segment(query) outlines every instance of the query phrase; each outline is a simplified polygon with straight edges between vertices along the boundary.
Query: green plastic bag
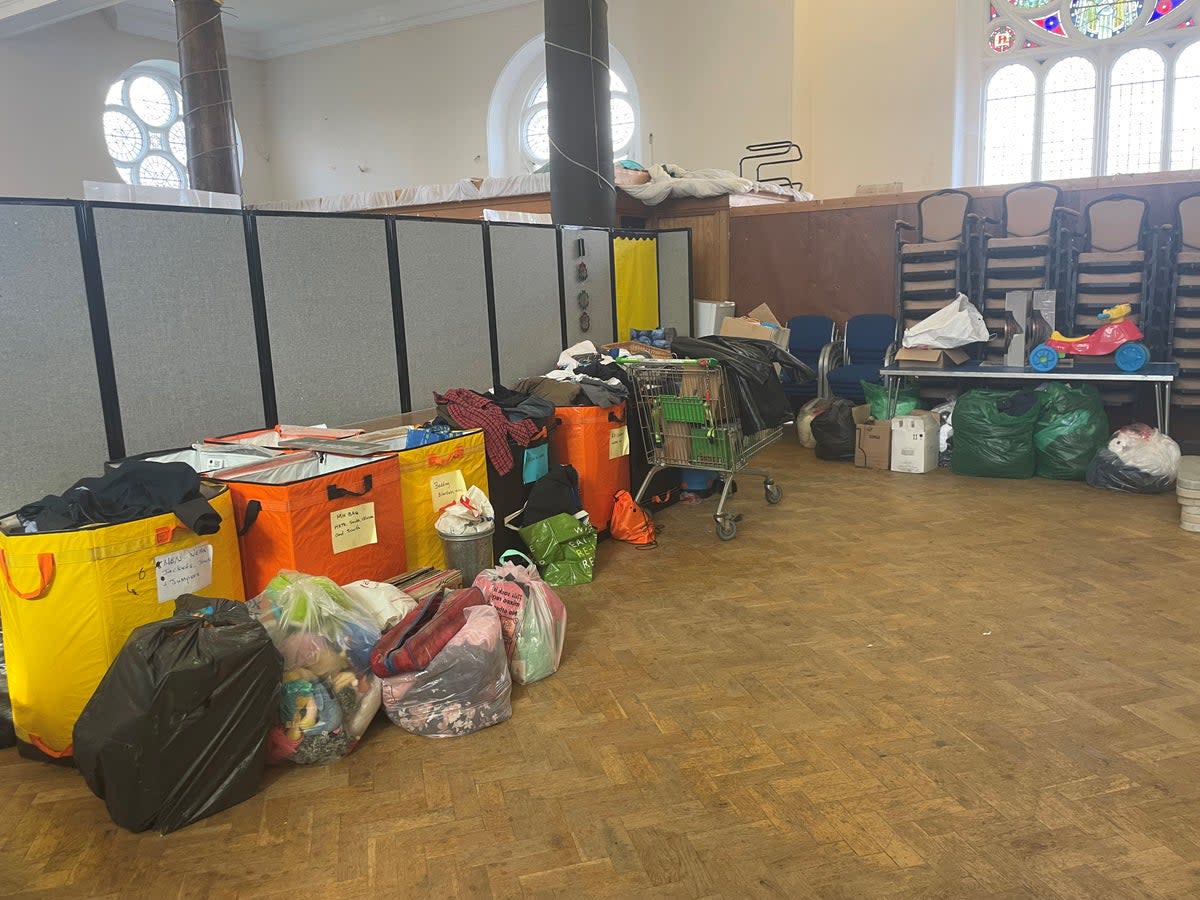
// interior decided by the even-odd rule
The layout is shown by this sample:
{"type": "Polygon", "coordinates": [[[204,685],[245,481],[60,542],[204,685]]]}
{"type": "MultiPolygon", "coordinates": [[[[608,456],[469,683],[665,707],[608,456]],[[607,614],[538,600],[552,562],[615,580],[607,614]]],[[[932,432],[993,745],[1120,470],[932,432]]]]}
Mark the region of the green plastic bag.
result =
{"type": "Polygon", "coordinates": [[[1037,455],[1036,473],[1040,478],[1085,481],[1089,465],[1099,450],[1107,445],[1110,435],[1110,427],[1101,396],[1095,387],[1087,385],[1077,387],[1061,383],[1053,383],[1041,392],[1043,401],[1034,436],[1037,455]]]}
{"type": "Polygon", "coordinates": [[[952,471],[961,475],[1012,479],[1029,478],[1035,474],[1037,462],[1034,440],[1034,429],[1039,417],[1042,400],[1039,394],[1031,407],[1019,415],[1000,410],[999,405],[1017,397],[1021,392],[986,390],[967,391],[957,400],[952,416],[953,434],[952,471]]]}
{"type": "MultiPolygon", "coordinates": [[[[860,381],[866,401],[869,405],[871,417],[881,421],[888,419],[888,398],[886,388],[880,385],[870,383],[865,381],[860,381]]],[[[909,415],[920,406],[921,399],[918,387],[914,384],[910,383],[900,389],[895,415],[896,417],[909,415]]]]}
{"type": "Polygon", "coordinates": [[[530,555],[541,572],[543,580],[553,588],[591,583],[593,578],[597,547],[597,531],[566,512],[519,529],[519,534],[530,550],[530,555]]]}

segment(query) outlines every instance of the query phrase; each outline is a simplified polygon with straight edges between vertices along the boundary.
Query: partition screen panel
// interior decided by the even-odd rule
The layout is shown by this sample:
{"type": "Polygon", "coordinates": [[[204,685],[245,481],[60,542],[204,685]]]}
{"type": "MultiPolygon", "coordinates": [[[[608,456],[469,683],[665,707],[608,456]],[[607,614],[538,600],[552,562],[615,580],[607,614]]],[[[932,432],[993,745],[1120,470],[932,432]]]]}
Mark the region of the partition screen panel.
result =
{"type": "Polygon", "coordinates": [[[104,207],[95,209],[95,223],[126,453],[130,455],[189,444],[201,437],[263,426],[264,410],[242,214],[104,207]]]}
{"type": "Polygon", "coordinates": [[[573,345],[589,339],[598,347],[616,339],[613,309],[613,289],[611,240],[608,230],[565,227],[560,231],[563,251],[568,345],[573,345]],[[580,267],[581,262],[586,268],[586,278],[580,267]]]}
{"type": "Polygon", "coordinates": [[[52,493],[60,493],[82,477],[100,475],[108,452],[80,252],[75,206],[71,205],[0,205],[0,390],[0,417],[7,438],[0,444],[0,515],[52,493]]]}
{"type": "Polygon", "coordinates": [[[675,328],[680,335],[691,336],[692,285],[691,268],[690,234],[687,230],[662,232],[658,236],[658,266],[661,326],[675,328]]]}
{"type": "Polygon", "coordinates": [[[480,391],[490,387],[493,380],[482,225],[406,219],[396,220],[411,402],[413,409],[419,411],[433,408],[433,393],[460,386],[480,391]]]}
{"type": "Polygon", "coordinates": [[[338,425],[397,415],[401,410],[399,371],[384,220],[325,217],[286,217],[259,215],[257,221],[278,413],[281,423],[338,425]]]}
{"type": "Polygon", "coordinates": [[[557,234],[554,228],[521,225],[505,226],[492,225],[490,229],[493,279],[497,326],[497,345],[502,383],[510,384],[525,377],[542,374],[554,368],[562,347],[562,321],[558,283],[557,234]]]}

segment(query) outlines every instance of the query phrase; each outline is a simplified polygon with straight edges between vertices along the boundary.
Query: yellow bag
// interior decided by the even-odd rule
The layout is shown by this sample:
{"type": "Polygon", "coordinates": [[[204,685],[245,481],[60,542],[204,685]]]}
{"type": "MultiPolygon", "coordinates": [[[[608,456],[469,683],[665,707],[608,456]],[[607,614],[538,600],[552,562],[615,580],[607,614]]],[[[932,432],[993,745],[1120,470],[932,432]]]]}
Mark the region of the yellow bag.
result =
{"type": "Polygon", "coordinates": [[[489,493],[484,434],[480,431],[466,432],[449,440],[412,449],[397,449],[405,444],[407,436],[405,428],[394,437],[388,432],[362,436],[359,440],[378,443],[396,450],[399,462],[406,543],[406,559],[408,568],[445,568],[446,562],[443,546],[435,526],[441,510],[455,501],[473,485],[489,493]]]}
{"type": "Polygon", "coordinates": [[[0,535],[0,615],[16,737],[50,757],[70,757],[74,724],[133,629],[173,615],[176,596],[186,593],[244,601],[239,551],[231,494],[227,488],[206,487],[206,494],[222,522],[216,535],[199,536],[186,529],[173,513],[129,523],[62,532],[0,535]]]}

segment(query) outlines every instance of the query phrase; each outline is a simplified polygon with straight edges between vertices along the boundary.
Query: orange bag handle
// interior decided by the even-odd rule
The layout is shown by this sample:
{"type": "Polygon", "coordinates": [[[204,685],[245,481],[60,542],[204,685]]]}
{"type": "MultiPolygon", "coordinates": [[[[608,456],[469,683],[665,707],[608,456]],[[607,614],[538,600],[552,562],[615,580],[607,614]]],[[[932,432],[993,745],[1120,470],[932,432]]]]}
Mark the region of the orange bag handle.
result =
{"type": "Polygon", "coordinates": [[[31,591],[20,591],[13,582],[5,552],[0,549],[0,570],[10,590],[18,597],[25,600],[34,600],[42,598],[50,587],[55,577],[56,567],[54,553],[43,553],[38,555],[38,565],[40,577],[39,587],[31,591]]]}
{"type": "Polygon", "coordinates": [[[434,467],[443,466],[463,459],[465,455],[465,447],[459,445],[453,452],[446,456],[440,456],[435,453],[430,453],[427,458],[428,467],[434,467]]]}

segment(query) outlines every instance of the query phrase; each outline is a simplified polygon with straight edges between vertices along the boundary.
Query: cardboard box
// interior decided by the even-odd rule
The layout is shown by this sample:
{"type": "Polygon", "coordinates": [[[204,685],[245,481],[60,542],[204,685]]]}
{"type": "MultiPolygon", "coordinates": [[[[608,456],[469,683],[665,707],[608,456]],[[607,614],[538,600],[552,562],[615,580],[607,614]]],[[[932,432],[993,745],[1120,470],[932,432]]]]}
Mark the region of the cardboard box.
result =
{"type": "Polygon", "coordinates": [[[891,471],[919,474],[931,472],[938,468],[940,422],[938,417],[931,412],[917,411],[911,415],[894,418],[890,422],[892,430],[891,445],[891,471]]]}
{"type": "Polygon", "coordinates": [[[790,330],[782,326],[767,304],[761,304],[745,316],[736,318],[731,317],[722,321],[720,335],[725,336],[750,338],[770,341],[785,349],[790,345],[790,330]]]}
{"type": "Polygon", "coordinates": [[[890,421],[885,421],[857,425],[855,463],[857,467],[887,471],[891,468],[892,427],[890,421]]]}
{"type": "Polygon", "coordinates": [[[901,369],[929,369],[933,368],[942,369],[960,365],[966,362],[970,358],[969,354],[965,349],[959,348],[947,350],[939,349],[924,349],[913,348],[900,350],[896,353],[895,360],[901,369]]]}

